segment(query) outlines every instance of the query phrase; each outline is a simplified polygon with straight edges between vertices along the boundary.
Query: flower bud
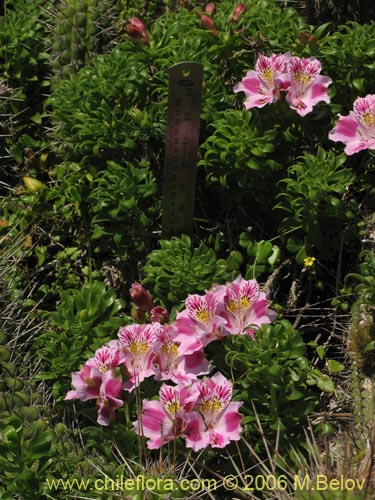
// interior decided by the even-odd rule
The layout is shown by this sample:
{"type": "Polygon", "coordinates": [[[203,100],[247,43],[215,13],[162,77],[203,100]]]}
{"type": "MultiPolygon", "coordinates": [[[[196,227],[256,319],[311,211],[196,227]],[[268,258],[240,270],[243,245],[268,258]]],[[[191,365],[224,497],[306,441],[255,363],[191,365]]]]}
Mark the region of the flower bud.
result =
{"type": "Polygon", "coordinates": [[[201,21],[203,26],[206,28],[210,29],[213,33],[218,33],[218,30],[215,24],[212,19],[207,15],[203,14],[199,17],[201,17],[201,21]]]}
{"type": "Polygon", "coordinates": [[[150,296],[141,284],[135,282],[129,291],[132,302],[136,305],[136,307],[142,311],[146,312],[150,312],[154,305],[150,296]]]}
{"type": "Polygon", "coordinates": [[[145,44],[148,44],[149,42],[148,36],[147,36],[144,23],[138,18],[137,17],[133,17],[125,28],[126,33],[128,34],[131,39],[135,41],[139,41],[145,44]]]}
{"type": "Polygon", "coordinates": [[[169,317],[168,311],[164,308],[160,306],[156,306],[151,310],[150,314],[150,318],[151,322],[157,322],[161,324],[165,324],[168,320],[168,315],[169,317]]]}
{"type": "Polygon", "coordinates": [[[233,22],[238,21],[238,20],[246,10],[246,5],[243,3],[239,3],[234,9],[232,13],[231,22],[233,22]]]}
{"type": "Polygon", "coordinates": [[[135,323],[140,324],[144,324],[147,322],[146,313],[146,312],[141,310],[137,308],[132,308],[131,312],[131,316],[135,323]]]}
{"type": "Polygon", "coordinates": [[[212,2],[211,2],[207,4],[205,8],[205,13],[206,13],[211,16],[215,13],[216,8],[214,3],[212,2]]]}

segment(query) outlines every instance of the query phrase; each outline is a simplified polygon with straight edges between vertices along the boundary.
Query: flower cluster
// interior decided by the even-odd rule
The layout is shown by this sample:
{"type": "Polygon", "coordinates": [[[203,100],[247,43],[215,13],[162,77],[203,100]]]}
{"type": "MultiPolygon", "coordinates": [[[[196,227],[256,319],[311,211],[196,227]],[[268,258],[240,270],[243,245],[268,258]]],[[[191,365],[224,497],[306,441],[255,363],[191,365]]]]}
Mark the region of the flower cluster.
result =
{"type": "MultiPolygon", "coordinates": [[[[233,282],[213,287],[202,296],[193,294],[187,297],[184,310],[178,314],[176,320],[171,324],[155,321],[144,324],[133,324],[119,329],[118,337],[96,351],[94,357],[89,359],[80,371],[72,373],[72,383],[75,389],[68,392],[66,399],[97,400],[98,424],[107,425],[115,418],[115,410],[124,404],[120,397],[123,390],[131,392],[146,378],[152,376],[157,381],[171,381],[175,386],[163,385],[160,394],[160,401],[144,402],[141,424],[137,423],[134,428],[149,438],[149,447],[153,448],[183,433],[187,444],[195,450],[208,445],[223,447],[232,439],[239,439],[240,419],[238,413],[239,403],[230,403],[232,385],[220,374],[199,381],[198,376],[209,374],[212,368],[205,356],[204,347],[212,341],[234,334],[254,336],[254,331],[264,324],[270,323],[277,314],[269,308],[266,293],[260,291],[257,280],[245,280],[239,275],[233,282]]],[[[138,283],[131,291],[132,300],[141,308],[149,311],[153,306],[151,299],[138,283]]]]}
{"type": "Polygon", "coordinates": [[[257,107],[262,107],[280,100],[282,91],[286,92],[286,100],[292,108],[302,117],[311,112],[314,106],[321,101],[329,103],[328,86],[333,82],[329,77],[321,75],[321,64],[315,57],[305,58],[294,57],[289,53],[278,55],[273,54],[269,58],[262,54],[258,57],[255,70],[249,71],[239,84],[234,87],[235,92],[244,92],[246,96],[245,105],[246,109],[257,107]]]}
{"type": "Polygon", "coordinates": [[[195,381],[189,386],[180,385],[172,386],[163,384],[159,393],[159,401],[143,401],[142,419],[134,424],[135,432],[148,438],[147,446],[151,449],[158,448],[164,444],[179,437],[185,437],[186,445],[196,451],[202,449],[209,445],[219,448],[224,448],[231,440],[240,440],[241,424],[241,417],[238,410],[243,403],[231,402],[232,394],[232,384],[220,373],[216,373],[213,377],[195,381]]]}

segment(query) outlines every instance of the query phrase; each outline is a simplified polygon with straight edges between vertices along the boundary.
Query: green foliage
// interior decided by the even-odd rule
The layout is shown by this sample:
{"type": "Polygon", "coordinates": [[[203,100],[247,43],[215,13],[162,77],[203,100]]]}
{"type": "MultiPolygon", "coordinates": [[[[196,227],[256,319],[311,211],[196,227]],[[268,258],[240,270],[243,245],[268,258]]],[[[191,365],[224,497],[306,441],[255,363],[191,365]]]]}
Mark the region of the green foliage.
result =
{"type": "Polygon", "coordinates": [[[149,164],[144,161],[140,163],[133,160],[133,162],[127,162],[122,166],[114,162],[107,162],[107,169],[100,172],[92,181],[92,188],[88,197],[89,208],[93,245],[93,251],[99,253],[114,254],[125,260],[129,254],[145,252],[147,243],[150,238],[150,229],[153,223],[153,219],[157,218],[159,205],[155,203],[157,186],[149,164]]]}
{"type": "Polygon", "coordinates": [[[118,299],[113,289],[107,289],[102,282],[96,281],[84,284],[80,290],[76,289],[63,290],[60,294],[61,300],[55,311],[42,313],[43,318],[50,320],[46,331],[35,340],[34,346],[36,356],[43,361],[44,371],[36,376],[38,380],[49,380],[54,381],[54,394],[57,399],[66,391],[71,372],[78,370],[80,365],[86,361],[88,352],[93,352],[111,338],[122,324],[124,320],[117,315],[123,309],[124,303],[123,299],[118,299]]]}
{"type": "Polygon", "coordinates": [[[142,283],[147,287],[151,288],[153,296],[158,299],[165,307],[178,306],[185,300],[188,294],[203,292],[215,283],[223,283],[230,280],[238,271],[240,261],[231,254],[227,260],[217,258],[214,251],[201,242],[198,248],[193,248],[191,240],[187,235],[182,235],[181,238],[172,238],[168,240],[160,240],[160,249],[153,250],[147,257],[146,263],[143,269],[144,277],[142,283]]]}
{"type": "MultiPolygon", "coordinates": [[[[276,321],[273,325],[267,325],[256,331],[254,339],[247,335],[226,337],[224,345],[227,352],[225,360],[229,374],[236,384],[237,400],[245,401],[240,411],[245,415],[244,423],[254,425],[255,419],[253,404],[259,417],[264,433],[269,435],[278,430],[284,431],[289,443],[292,436],[301,437],[300,433],[305,417],[317,406],[319,399],[319,393],[314,386],[318,386],[320,390],[330,392],[332,384],[328,376],[313,368],[312,364],[306,356],[306,346],[301,335],[297,332],[287,320],[276,321]]],[[[222,369],[223,363],[216,363],[222,369]]]]}
{"type": "Polygon", "coordinates": [[[245,279],[249,279],[258,278],[259,275],[266,272],[269,273],[273,272],[279,261],[281,252],[280,247],[274,244],[270,241],[264,240],[255,241],[248,232],[244,232],[240,234],[239,245],[245,249],[248,257],[246,260],[247,264],[246,269],[245,279]]]}
{"type": "Polygon", "coordinates": [[[21,495],[26,500],[41,498],[42,486],[42,480],[45,478],[46,472],[55,459],[56,448],[55,441],[55,435],[53,431],[39,429],[35,426],[32,431],[26,432],[22,420],[15,416],[9,418],[3,429],[0,440],[0,494],[2,499],[7,500],[13,499],[15,494],[21,495]]]}
{"type": "Polygon", "coordinates": [[[63,143],[64,155],[76,160],[87,156],[106,159],[121,158],[131,150],[135,150],[148,140],[151,124],[142,110],[145,100],[147,69],[145,59],[142,52],[138,52],[131,41],[117,46],[107,55],[98,55],[91,65],[83,68],[69,79],[59,80],[47,103],[52,109],[52,119],[58,125],[55,134],[56,138],[63,143]]]}
{"type": "Polygon", "coordinates": [[[318,57],[322,59],[324,70],[332,78],[335,91],[334,102],[342,106],[336,108],[338,112],[344,107],[345,111],[351,109],[353,101],[359,96],[364,96],[373,91],[373,83],[375,75],[375,50],[371,42],[375,35],[375,23],[361,25],[354,22],[350,22],[339,27],[337,31],[326,36],[320,40],[318,51],[318,57]],[[340,60],[340,64],[336,63],[340,60]]]}
{"type": "MultiPolygon", "coordinates": [[[[3,128],[0,137],[0,148],[2,152],[0,159],[1,164],[8,164],[10,159],[20,165],[26,159],[31,149],[38,149],[43,142],[41,124],[43,94],[48,91],[49,83],[47,78],[49,57],[46,51],[45,24],[49,19],[48,11],[40,8],[42,3],[45,7],[47,2],[40,0],[29,2],[25,0],[7,2],[7,11],[5,16],[0,16],[0,72],[2,76],[0,80],[0,89],[2,84],[10,89],[5,94],[0,90],[0,115],[3,128]]],[[[8,168],[6,179],[15,183],[8,168]]],[[[4,169],[0,176],[4,178],[4,169]]]]}
{"type": "Polygon", "coordinates": [[[346,159],[345,155],[336,156],[333,151],[327,152],[319,146],[316,156],[306,152],[301,158],[299,162],[288,168],[289,177],[279,182],[285,186],[278,196],[281,201],[274,207],[289,212],[289,216],[283,219],[280,228],[281,235],[285,237],[293,230],[293,235],[286,240],[287,249],[297,254],[297,260],[301,265],[306,255],[312,255],[313,249],[317,252],[320,259],[330,259],[339,246],[344,225],[349,223],[355,218],[356,204],[354,200],[347,202],[345,196],[349,187],[353,184],[355,177],[351,169],[344,166],[346,159]]]}

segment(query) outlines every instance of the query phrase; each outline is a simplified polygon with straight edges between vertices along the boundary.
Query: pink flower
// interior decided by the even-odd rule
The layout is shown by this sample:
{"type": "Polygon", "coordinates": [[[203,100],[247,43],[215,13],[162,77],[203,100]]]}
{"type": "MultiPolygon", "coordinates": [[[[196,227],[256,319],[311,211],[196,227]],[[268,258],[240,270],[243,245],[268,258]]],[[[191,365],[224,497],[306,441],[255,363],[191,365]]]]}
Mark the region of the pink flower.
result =
{"type": "Polygon", "coordinates": [[[186,300],[186,309],[177,315],[177,319],[176,324],[180,331],[188,334],[192,334],[205,346],[210,342],[224,336],[223,326],[227,321],[218,315],[219,301],[218,294],[208,290],[204,296],[196,295],[189,295],[186,300]]]}
{"type": "Polygon", "coordinates": [[[94,358],[91,358],[91,360],[102,374],[108,371],[113,371],[119,365],[120,361],[120,354],[118,350],[109,346],[103,346],[95,352],[94,358]]]}
{"type": "Polygon", "coordinates": [[[306,58],[291,57],[288,64],[288,70],[290,86],[287,94],[286,99],[292,109],[296,110],[299,115],[303,116],[312,111],[313,106],[322,101],[329,103],[330,99],[328,95],[328,86],[333,82],[329,77],[320,75],[321,67],[321,63],[314,57],[306,58]]]}
{"type": "Polygon", "coordinates": [[[245,281],[240,274],[233,282],[229,284],[223,289],[222,293],[224,293],[222,309],[219,314],[226,319],[226,324],[224,328],[229,334],[243,334],[247,333],[253,336],[254,334],[253,330],[258,329],[261,325],[270,323],[275,318],[276,313],[268,308],[268,300],[265,292],[261,292],[256,279],[245,281]]]}
{"type": "Polygon", "coordinates": [[[64,400],[78,399],[82,401],[87,401],[91,399],[95,399],[99,396],[102,379],[102,372],[97,367],[91,358],[81,369],[80,371],[72,373],[72,384],[75,389],[68,392],[64,400]]]}
{"type": "Polygon", "coordinates": [[[348,116],[343,116],[339,115],[339,119],[334,128],[329,134],[329,138],[333,141],[340,141],[346,144],[345,151],[346,155],[351,155],[365,149],[375,149],[375,94],[370,94],[363,98],[360,97],[356,99],[353,105],[353,109],[348,116]]]}
{"type": "Polygon", "coordinates": [[[121,378],[113,378],[111,371],[106,371],[103,375],[99,397],[97,401],[98,415],[97,423],[108,426],[111,421],[115,419],[115,411],[124,404],[120,398],[122,387],[122,382],[121,378]]]}
{"type": "Polygon", "coordinates": [[[287,53],[280,55],[274,55],[267,57],[261,54],[256,63],[256,69],[249,71],[239,84],[234,87],[234,92],[238,92],[242,91],[246,94],[245,107],[247,109],[255,107],[262,107],[268,104],[276,102],[280,99],[280,90],[286,90],[289,84],[286,77],[287,68],[287,63],[291,54],[287,53]]]}
{"type": "Polygon", "coordinates": [[[149,449],[153,449],[158,448],[164,444],[179,437],[185,428],[185,413],[190,411],[196,399],[196,392],[189,387],[177,386],[173,387],[163,384],[159,393],[160,401],[150,401],[144,400],[140,422],[134,422],[134,428],[136,433],[148,438],[147,445],[149,449]]]}
{"type": "Polygon", "coordinates": [[[146,312],[150,312],[154,306],[151,297],[141,284],[135,282],[129,291],[132,302],[136,305],[136,307],[142,311],[146,312]]]}
{"type": "Polygon", "coordinates": [[[222,374],[218,373],[211,377],[195,383],[196,388],[198,391],[198,396],[192,410],[186,416],[186,428],[184,432],[187,446],[192,448],[195,452],[209,445],[218,448],[222,448],[228,445],[231,440],[240,440],[241,424],[241,416],[239,413],[239,409],[242,403],[231,402],[232,392],[232,384],[222,374]]]}
{"type": "Polygon", "coordinates": [[[176,326],[168,326],[157,333],[154,347],[155,359],[154,357],[155,380],[171,380],[176,383],[180,383],[184,385],[190,384],[192,380],[196,379],[198,375],[206,374],[210,371],[211,367],[206,359],[200,343],[192,335],[188,335],[179,332],[176,326]]]}
{"type": "Polygon", "coordinates": [[[146,32],[144,23],[138,18],[137,17],[133,17],[128,24],[125,29],[126,32],[132,40],[139,41],[145,44],[149,44],[149,40],[146,32]]]}
{"type": "Polygon", "coordinates": [[[125,327],[120,328],[118,335],[121,347],[122,359],[129,373],[130,378],[124,384],[124,388],[130,392],[137,386],[147,377],[152,376],[154,372],[152,361],[154,356],[153,347],[156,337],[156,333],[162,326],[158,323],[154,323],[147,325],[141,325],[135,324],[125,327]]]}

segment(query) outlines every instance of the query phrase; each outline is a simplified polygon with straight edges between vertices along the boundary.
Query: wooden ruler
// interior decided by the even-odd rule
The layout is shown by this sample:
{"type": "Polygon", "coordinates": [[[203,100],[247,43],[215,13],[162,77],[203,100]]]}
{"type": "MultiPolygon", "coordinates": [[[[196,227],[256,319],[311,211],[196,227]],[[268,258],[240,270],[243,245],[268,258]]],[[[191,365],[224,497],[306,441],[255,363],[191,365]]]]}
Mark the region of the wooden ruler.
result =
{"type": "Polygon", "coordinates": [[[191,233],[193,228],[193,221],[195,197],[196,167],[199,136],[201,100],[203,76],[203,65],[195,62],[183,62],[170,67],[166,143],[163,193],[162,236],[167,237],[191,233]]]}

